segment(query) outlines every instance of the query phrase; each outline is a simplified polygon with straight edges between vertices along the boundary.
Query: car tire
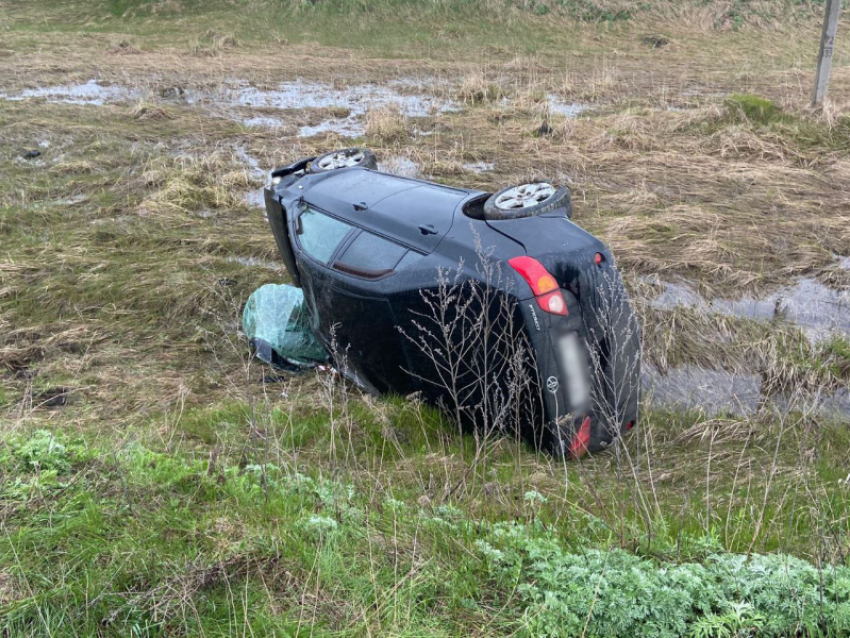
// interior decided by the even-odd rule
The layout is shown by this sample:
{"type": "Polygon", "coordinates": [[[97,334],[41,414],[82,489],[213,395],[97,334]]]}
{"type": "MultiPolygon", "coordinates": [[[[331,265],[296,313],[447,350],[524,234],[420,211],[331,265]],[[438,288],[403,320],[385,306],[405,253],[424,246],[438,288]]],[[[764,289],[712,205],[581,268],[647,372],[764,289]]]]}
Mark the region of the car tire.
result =
{"type": "Polygon", "coordinates": [[[357,148],[349,148],[330,152],[317,156],[310,164],[309,172],[314,173],[321,173],[342,168],[357,167],[361,167],[369,169],[377,169],[377,158],[375,154],[369,150],[357,148]]]}
{"type": "Polygon", "coordinates": [[[483,210],[485,220],[504,220],[519,219],[544,214],[565,207],[567,219],[571,217],[572,212],[569,188],[563,187],[556,187],[544,182],[538,182],[505,188],[490,196],[484,204],[483,210]]]}

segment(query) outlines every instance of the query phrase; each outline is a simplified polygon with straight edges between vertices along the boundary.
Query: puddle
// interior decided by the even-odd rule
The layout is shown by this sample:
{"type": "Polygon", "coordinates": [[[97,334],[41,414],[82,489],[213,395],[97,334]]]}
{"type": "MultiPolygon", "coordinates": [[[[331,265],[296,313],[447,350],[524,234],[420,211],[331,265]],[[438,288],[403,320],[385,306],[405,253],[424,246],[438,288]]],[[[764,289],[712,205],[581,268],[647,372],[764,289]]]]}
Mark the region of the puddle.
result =
{"type": "Polygon", "coordinates": [[[253,116],[255,117],[244,118],[240,120],[242,124],[249,127],[266,128],[281,128],[284,126],[284,122],[277,118],[262,116],[253,116]]]}
{"type": "Polygon", "coordinates": [[[681,307],[691,308],[704,312],[764,321],[778,319],[801,327],[809,338],[815,341],[823,340],[835,334],[850,334],[850,291],[836,291],[811,278],[801,278],[794,284],[762,298],[746,297],[739,300],[719,299],[707,301],[694,290],[683,284],[650,279],[649,282],[663,287],[663,292],[650,303],[655,308],[665,310],[681,307]]]}
{"type": "Polygon", "coordinates": [[[265,196],[262,190],[253,190],[246,193],[244,197],[245,201],[249,207],[256,208],[265,209],[265,196]]]}
{"type": "Polygon", "coordinates": [[[708,308],[704,299],[695,291],[683,284],[671,282],[666,282],[651,276],[645,279],[646,282],[663,288],[663,291],[651,301],[651,307],[662,310],[671,310],[680,307],[686,307],[704,311],[708,308]]]}
{"type": "Polygon", "coordinates": [[[676,409],[689,408],[698,408],[711,415],[726,411],[737,414],[748,415],[757,411],[761,397],[762,378],[758,375],[705,369],[692,365],[686,365],[670,369],[665,376],[656,368],[646,363],[643,367],[642,382],[643,392],[650,396],[653,404],[676,409]]]}
{"type": "MultiPolygon", "coordinates": [[[[245,163],[252,180],[261,182],[266,186],[268,183],[268,176],[266,171],[261,168],[258,160],[254,157],[243,147],[240,146],[235,148],[235,153],[240,160],[245,163]]],[[[265,197],[262,189],[255,189],[249,191],[242,196],[250,208],[265,208],[265,197]]]]}
{"type": "Polygon", "coordinates": [[[365,133],[365,125],[354,116],[352,115],[341,119],[327,119],[314,126],[307,125],[299,128],[299,137],[306,138],[321,134],[333,132],[345,137],[356,137],[365,133]]]}
{"type": "Polygon", "coordinates": [[[236,156],[247,165],[252,178],[265,183],[267,176],[266,171],[262,169],[258,160],[254,157],[243,147],[240,146],[235,149],[236,156]]]}
{"type": "MultiPolygon", "coordinates": [[[[412,117],[421,117],[429,115],[432,111],[443,112],[457,110],[457,105],[451,101],[430,96],[400,94],[394,87],[401,86],[398,82],[382,85],[356,85],[341,89],[325,83],[301,82],[284,82],[276,89],[263,89],[253,86],[243,86],[233,89],[225,89],[222,96],[237,106],[274,108],[279,110],[309,108],[344,108],[355,114],[363,114],[368,107],[395,105],[406,115],[412,117]]],[[[186,99],[191,103],[199,100],[189,93],[186,99]]]]}
{"type": "Polygon", "coordinates": [[[469,163],[465,163],[462,165],[464,169],[477,174],[483,173],[487,171],[492,171],[494,168],[494,164],[491,162],[478,161],[478,162],[469,163]]]}
{"type": "Polygon", "coordinates": [[[251,256],[229,256],[224,259],[229,263],[237,263],[244,266],[251,267],[259,267],[278,272],[282,271],[282,266],[274,262],[251,256]]]}
{"type": "Polygon", "coordinates": [[[816,340],[825,338],[834,333],[850,334],[850,293],[836,291],[812,279],[805,278],[799,280],[795,285],[761,299],[747,298],[735,301],[721,299],[712,301],[709,305],[710,311],[758,320],[767,320],[778,318],[800,326],[812,338],[816,340]]]}
{"type": "Polygon", "coordinates": [[[31,98],[46,98],[51,102],[59,102],[76,104],[101,105],[108,103],[128,102],[138,98],[139,94],[135,89],[118,85],[103,85],[93,79],[83,84],[71,85],[61,85],[31,89],[27,89],[14,96],[0,94],[3,99],[18,101],[31,98]]]}
{"type": "Polygon", "coordinates": [[[562,115],[571,118],[576,118],[582,113],[592,108],[592,105],[586,103],[572,102],[568,102],[556,95],[548,93],[547,97],[548,107],[551,113],[562,115]]]}
{"type": "Polygon", "coordinates": [[[742,372],[734,373],[723,370],[711,370],[692,365],[682,365],[669,370],[664,374],[650,364],[644,364],[642,374],[642,389],[653,405],[676,409],[699,409],[710,417],[721,413],[743,416],[748,416],[758,412],[760,408],[770,406],[786,411],[815,412],[823,416],[850,417],[850,388],[841,388],[820,394],[804,393],[794,396],[788,395],[766,396],[762,394],[763,381],[760,375],[742,372]]]}
{"type": "Polygon", "coordinates": [[[822,411],[835,415],[850,416],[850,388],[845,387],[838,390],[829,395],[822,400],[822,411]]]}
{"type": "MultiPolygon", "coordinates": [[[[365,84],[339,88],[327,83],[298,81],[281,83],[276,89],[266,89],[248,85],[222,87],[212,92],[186,91],[186,101],[190,104],[209,104],[239,107],[287,110],[311,108],[316,109],[334,108],[348,111],[348,116],[341,118],[330,118],[316,125],[300,127],[299,136],[306,137],[328,132],[335,132],[345,136],[357,136],[365,133],[365,124],[361,121],[367,109],[392,105],[407,117],[423,117],[435,112],[441,113],[460,110],[458,104],[454,101],[429,95],[414,95],[402,93],[397,89],[412,86],[404,81],[393,81],[383,85],[365,84]]],[[[277,125],[276,118],[258,118],[242,119],[243,123],[253,122],[257,125],[268,125],[270,119],[277,125]]]]}
{"type": "Polygon", "coordinates": [[[239,109],[246,110],[262,108],[282,111],[301,109],[334,109],[348,113],[343,117],[329,118],[315,125],[304,126],[298,131],[301,138],[332,132],[349,137],[365,134],[364,116],[369,108],[393,106],[407,117],[419,117],[460,110],[459,104],[453,100],[429,94],[409,94],[410,89],[420,88],[428,92],[429,86],[414,79],[393,80],[384,84],[362,84],[340,88],[328,83],[296,81],[284,82],[272,89],[262,88],[244,83],[232,82],[212,88],[167,88],[154,95],[126,86],[101,84],[94,78],[83,84],[63,85],[26,89],[15,95],[0,94],[0,98],[17,101],[32,98],[46,98],[50,101],[96,105],[134,101],[142,97],[173,102],[178,101],[215,110],[223,108],[225,116],[252,127],[280,128],[285,125],[285,120],[272,115],[228,112],[239,109]]]}
{"type": "Polygon", "coordinates": [[[392,156],[378,163],[378,170],[387,173],[404,177],[415,178],[421,176],[420,166],[412,160],[403,156],[392,156]]]}
{"type": "MultiPolygon", "coordinates": [[[[708,301],[687,285],[648,278],[648,282],[663,287],[662,291],[650,304],[662,310],[685,307],[704,312],[764,321],[781,320],[799,326],[812,341],[822,340],[836,334],[850,334],[850,292],[835,291],[810,278],[802,278],[792,285],[760,299],[749,297],[739,300],[719,299],[708,301]]],[[[758,411],[767,401],[762,392],[762,379],[760,375],[743,372],[736,373],[720,370],[709,370],[693,365],[675,367],[664,374],[651,365],[645,365],[642,377],[644,388],[653,403],[672,408],[698,408],[711,415],[723,412],[746,416],[758,411]]],[[[793,396],[789,394],[768,397],[774,408],[816,412],[822,415],[849,417],[850,413],[850,388],[841,388],[820,394],[804,393],[793,396]]]]}

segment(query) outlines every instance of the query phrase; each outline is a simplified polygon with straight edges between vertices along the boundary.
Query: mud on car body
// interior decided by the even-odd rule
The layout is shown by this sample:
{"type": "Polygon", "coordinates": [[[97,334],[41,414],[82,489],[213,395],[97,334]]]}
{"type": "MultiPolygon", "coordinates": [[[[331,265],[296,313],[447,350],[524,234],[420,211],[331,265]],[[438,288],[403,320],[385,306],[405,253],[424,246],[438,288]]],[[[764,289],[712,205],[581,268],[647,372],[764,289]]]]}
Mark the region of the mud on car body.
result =
{"type": "Polygon", "coordinates": [[[606,448],[614,438],[637,424],[640,356],[638,326],[610,252],[600,241],[571,222],[569,191],[543,182],[508,188],[493,194],[377,172],[375,155],[364,149],[349,149],[302,160],[272,172],[272,186],[264,191],[268,218],[282,258],[294,284],[302,287],[313,333],[344,362],[341,372],[371,393],[420,393],[471,421],[513,403],[514,425],[529,439],[576,456],[606,448]],[[480,353],[464,349],[462,341],[475,337],[480,353]],[[518,376],[517,353],[521,355],[525,381],[518,376]],[[460,312],[474,315],[464,323],[457,320],[460,312]],[[503,397],[501,408],[492,403],[492,396],[503,397]],[[453,327],[442,331],[436,318],[453,327]]]}

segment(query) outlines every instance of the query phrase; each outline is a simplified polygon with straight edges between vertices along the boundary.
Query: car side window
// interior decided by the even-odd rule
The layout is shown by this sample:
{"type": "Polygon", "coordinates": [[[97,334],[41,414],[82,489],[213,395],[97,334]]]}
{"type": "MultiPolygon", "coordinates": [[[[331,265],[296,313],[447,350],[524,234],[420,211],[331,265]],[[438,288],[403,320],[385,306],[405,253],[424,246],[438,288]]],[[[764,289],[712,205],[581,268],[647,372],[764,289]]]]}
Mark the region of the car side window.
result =
{"type": "Polygon", "coordinates": [[[420,259],[422,255],[412,250],[407,252],[396,266],[395,270],[398,271],[402,270],[408,267],[420,259]]]}
{"type": "Polygon", "coordinates": [[[366,231],[361,231],[354,239],[342,255],[335,263],[334,267],[344,272],[365,277],[378,277],[388,274],[393,271],[408,249],[390,241],[366,231]]]}
{"type": "Polygon", "coordinates": [[[308,207],[298,218],[297,234],[299,243],[305,252],[313,258],[326,265],[336,249],[348,233],[352,230],[352,226],[335,218],[308,207]]]}

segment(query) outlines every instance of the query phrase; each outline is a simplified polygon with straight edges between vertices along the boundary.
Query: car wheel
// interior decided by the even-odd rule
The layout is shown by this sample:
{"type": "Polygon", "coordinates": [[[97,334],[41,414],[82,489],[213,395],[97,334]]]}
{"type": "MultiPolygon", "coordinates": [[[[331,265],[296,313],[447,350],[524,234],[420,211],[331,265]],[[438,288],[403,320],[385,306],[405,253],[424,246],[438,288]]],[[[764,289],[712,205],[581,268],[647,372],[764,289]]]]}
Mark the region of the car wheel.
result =
{"type": "Polygon", "coordinates": [[[484,205],[484,218],[491,220],[506,220],[524,218],[547,213],[562,207],[566,208],[566,217],[571,218],[571,205],[569,189],[565,187],[557,187],[545,182],[523,184],[506,188],[490,196],[484,205]]]}
{"type": "Polygon", "coordinates": [[[313,173],[324,172],[337,169],[357,166],[372,169],[377,169],[377,159],[374,153],[368,150],[356,148],[350,148],[326,153],[317,157],[311,162],[309,171],[313,173]]]}

